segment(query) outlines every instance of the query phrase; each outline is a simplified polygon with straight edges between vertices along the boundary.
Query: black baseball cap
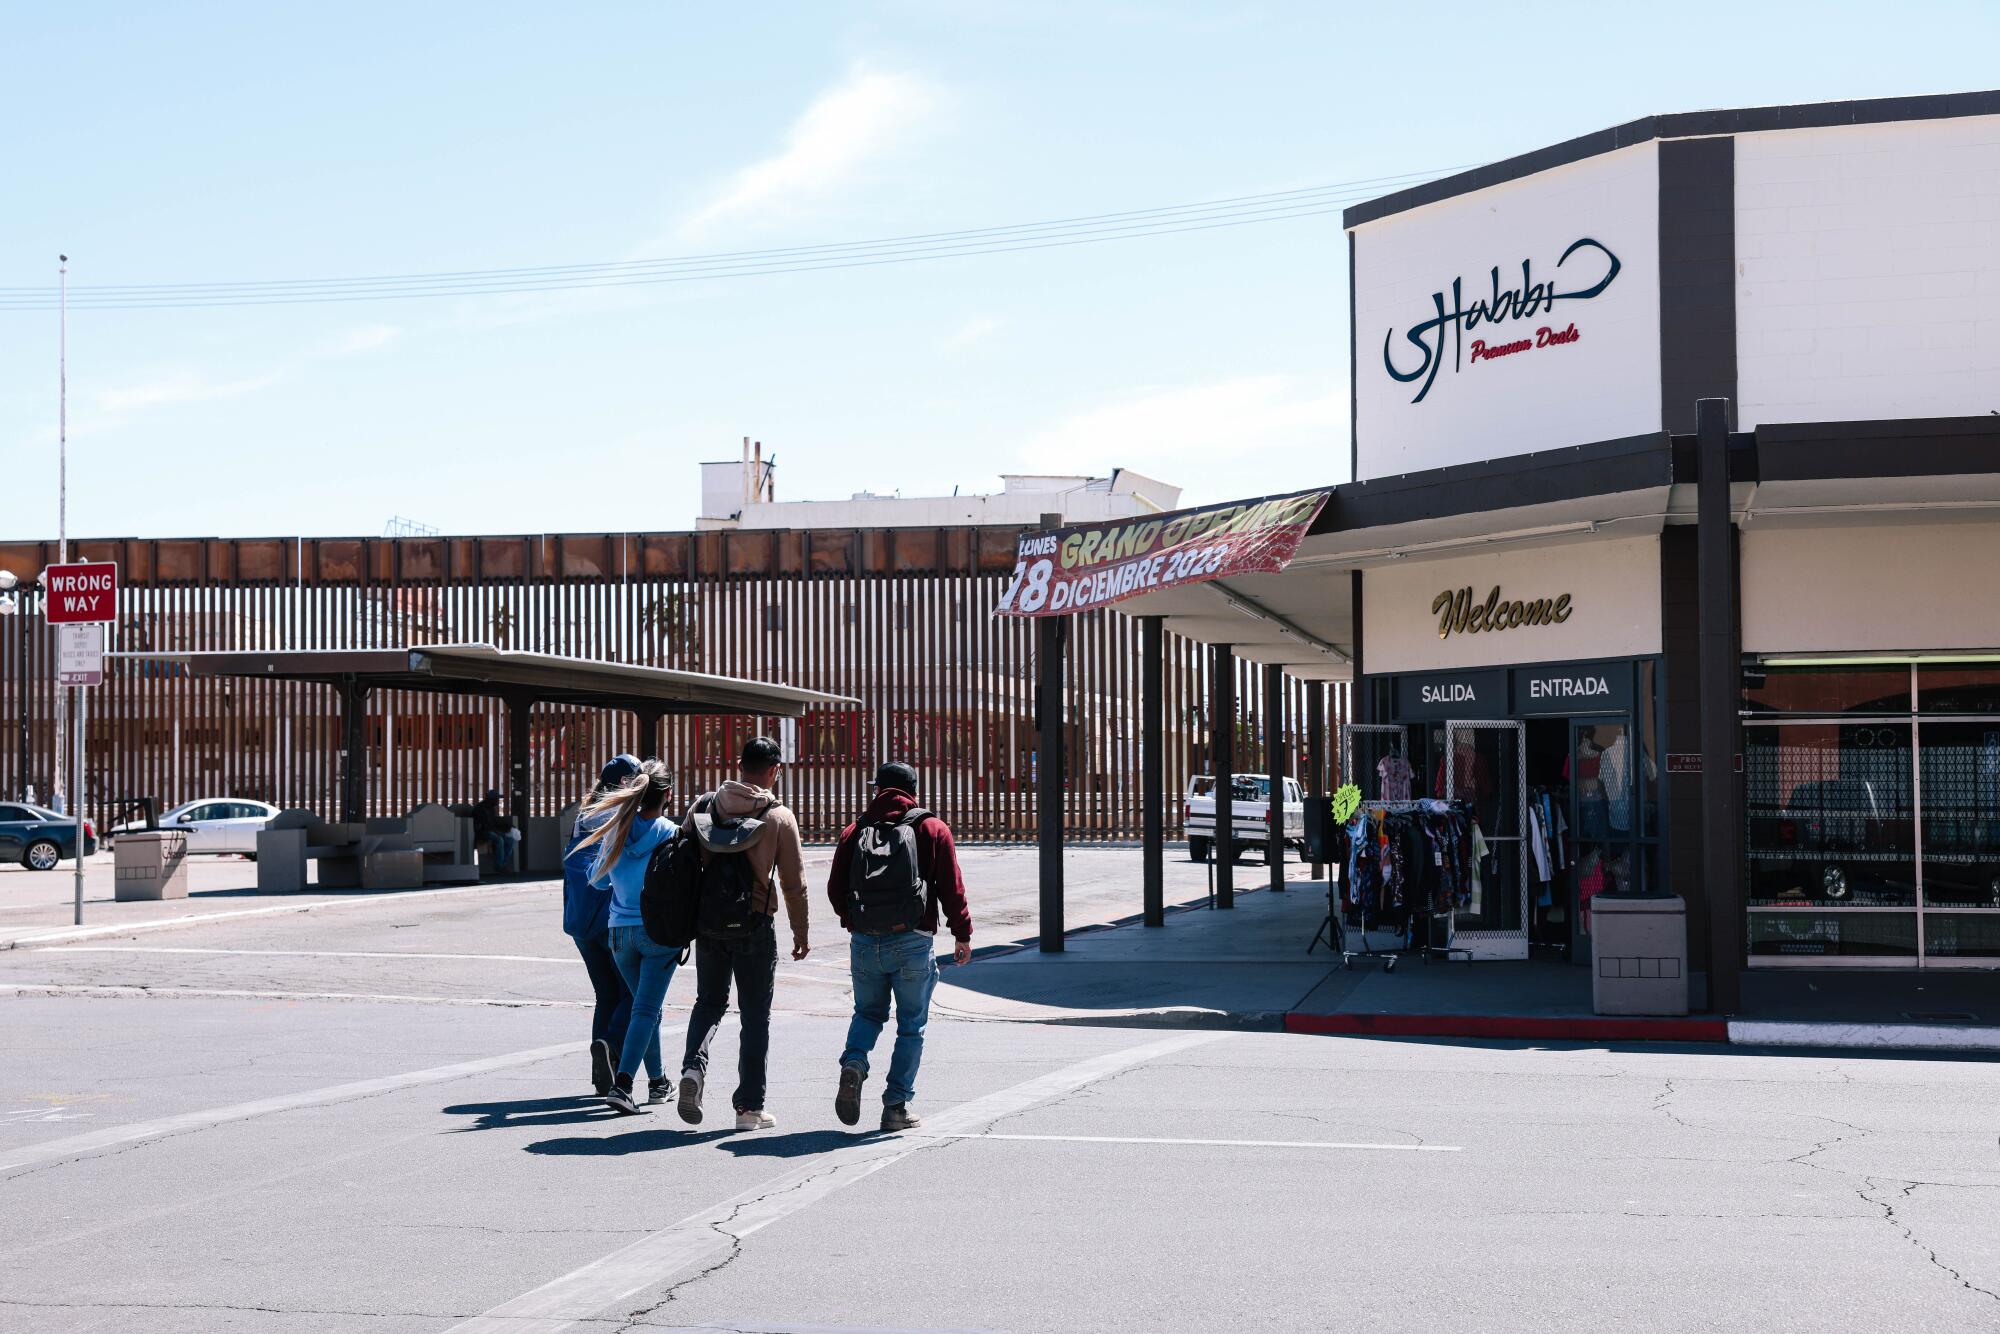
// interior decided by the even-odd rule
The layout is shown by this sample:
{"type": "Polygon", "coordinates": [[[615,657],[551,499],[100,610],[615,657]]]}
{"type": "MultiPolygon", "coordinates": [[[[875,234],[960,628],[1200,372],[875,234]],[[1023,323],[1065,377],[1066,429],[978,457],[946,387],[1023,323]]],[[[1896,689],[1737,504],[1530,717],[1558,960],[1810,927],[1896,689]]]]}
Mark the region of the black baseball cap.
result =
{"type": "Polygon", "coordinates": [[[622,786],[641,772],[641,762],[636,756],[622,752],[606,763],[601,772],[600,784],[605,787],[622,786]]]}
{"type": "Polygon", "coordinates": [[[878,769],[874,781],[875,787],[897,789],[915,797],[918,783],[917,774],[912,766],[899,762],[886,762],[878,769]]]}

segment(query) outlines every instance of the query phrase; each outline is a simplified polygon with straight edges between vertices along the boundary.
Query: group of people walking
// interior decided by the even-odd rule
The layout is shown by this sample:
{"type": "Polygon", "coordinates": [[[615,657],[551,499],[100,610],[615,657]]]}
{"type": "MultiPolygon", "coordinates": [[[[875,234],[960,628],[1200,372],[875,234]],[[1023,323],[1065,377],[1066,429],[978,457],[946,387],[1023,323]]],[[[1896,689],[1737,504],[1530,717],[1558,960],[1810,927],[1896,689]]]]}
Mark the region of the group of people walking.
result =
{"type": "MultiPolygon", "coordinates": [[[[766,1106],[770,1024],[777,970],[776,912],[782,899],[794,961],[810,954],[808,895],[798,821],[776,794],[783,753],[770,738],[755,737],[741,751],[738,775],[673,815],[673,777],[661,761],[621,754],[606,764],[565,850],[563,928],[575,942],[595,991],[591,1049],[592,1085],[612,1109],[631,1116],[672,1098],[683,1121],[701,1123],[711,1046],[734,993],[741,1022],[738,1080],[731,1100],[737,1130],[769,1129],[776,1123],[766,1106]],[[697,985],[677,1081],[665,1072],[660,1019],[672,976],[692,954],[697,985]],[[636,1084],[642,1066],[648,1080],[642,1096],[636,1084]]],[[[844,1124],[857,1125],[872,1052],[894,1008],[897,1031],[883,1094],[882,1130],[908,1130],[921,1124],[912,1107],[931,997],[939,975],[933,941],[941,919],[952,931],[956,963],[970,959],[972,927],[952,834],[945,822],[919,805],[917,772],[893,761],[877,770],[869,807],[843,831],[833,856],[826,897],[849,937],[854,1010],[837,1070],[835,1113],[844,1124]]]]}

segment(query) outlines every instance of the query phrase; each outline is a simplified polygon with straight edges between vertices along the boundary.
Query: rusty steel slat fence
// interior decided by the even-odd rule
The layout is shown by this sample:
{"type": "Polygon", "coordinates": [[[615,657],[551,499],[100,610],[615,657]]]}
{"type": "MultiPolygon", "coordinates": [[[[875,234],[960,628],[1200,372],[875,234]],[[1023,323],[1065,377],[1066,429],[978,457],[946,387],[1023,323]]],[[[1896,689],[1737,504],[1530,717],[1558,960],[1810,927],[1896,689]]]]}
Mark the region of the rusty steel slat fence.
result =
{"type": "MultiPolygon", "coordinates": [[[[78,558],[119,563],[122,606],[110,645],[118,650],[335,649],[466,642],[771,680],[860,699],[861,707],[811,711],[791,729],[797,753],[782,782],[809,838],[830,838],[865,805],[874,766],[886,757],[911,760],[925,777],[925,799],[969,842],[1033,841],[1036,817],[1035,641],[1031,621],[993,616],[1015,558],[1013,529],[948,528],[853,531],[755,531],[483,537],[115,540],[78,542],[78,558]]],[[[91,703],[83,800],[93,819],[129,798],[154,797],[163,809],[199,797],[247,797],[334,814],[342,763],[339,706],[332,688],[301,682],[189,679],[173,662],[116,660],[91,703]]],[[[1077,842],[1136,842],[1141,830],[1138,623],[1111,610],[1074,616],[1064,664],[1065,827],[1077,842]]],[[[456,804],[508,786],[505,704],[473,696],[375,689],[365,705],[369,814],[400,813],[425,800],[456,804]]],[[[585,794],[601,761],[620,750],[659,754],[674,767],[683,799],[728,777],[745,738],[786,730],[777,718],[667,715],[654,743],[630,713],[542,705],[530,724],[536,814],[551,814],[585,794]]],[[[50,794],[56,756],[54,637],[36,614],[0,627],[0,795],[50,794]],[[18,722],[24,694],[29,708],[29,764],[21,773],[18,722]]],[[[1203,646],[1169,632],[1165,640],[1163,757],[1168,837],[1180,836],[1183,792],[1209,761],[1207,662],[1203,646]]],[[[1307,774],[1307,691],[1326,691],[1325,724],[1335,737],[1348,716],[1348,689],[1286,678],[1283,746],[1288,774],[1307,774]]],[[[1237,662],[1236,770],[1266,773],[1262,668],[1237,662]]],[[[0,568],[38,574],[55,556],[50,543],[0,543],[0,568]]]]}

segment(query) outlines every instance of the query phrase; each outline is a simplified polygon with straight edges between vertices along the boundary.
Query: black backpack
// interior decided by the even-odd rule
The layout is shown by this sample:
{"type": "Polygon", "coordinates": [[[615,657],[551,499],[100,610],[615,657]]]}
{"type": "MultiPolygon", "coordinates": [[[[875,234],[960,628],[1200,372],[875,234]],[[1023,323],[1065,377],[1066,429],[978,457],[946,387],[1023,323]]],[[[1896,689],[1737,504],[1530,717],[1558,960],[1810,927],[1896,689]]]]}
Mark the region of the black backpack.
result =
{"type": "Polygon", "coordinates": [[[691,831],[684,829],[654,849],[648,864],[640,895],[640,911],[646,934],[657,944],[670,949],[686,951],[697,934],[702,872],[701,849],[691,831]]]}
{"type": "Polygon", "coordinates": [[[896,821],[859,825],[852,849],[849,874],[850,924],[857,931],[879,934],[905,928],[919,929],[926,909],[928,890],[921,871],[914,829],[932,813],[917,806],[896,821]]]}
{"type": "Polygon", "coordinates": [[[765,917],[756,906],[761,887],[752,862],[746,852],[760,837],[766,821],[749,815],[726,821],[712,816],[712,797],[698,801],[689,814],[688,821],[700,862],[697,927],[700,937],[728,942],[747,938],[765,917]]]}

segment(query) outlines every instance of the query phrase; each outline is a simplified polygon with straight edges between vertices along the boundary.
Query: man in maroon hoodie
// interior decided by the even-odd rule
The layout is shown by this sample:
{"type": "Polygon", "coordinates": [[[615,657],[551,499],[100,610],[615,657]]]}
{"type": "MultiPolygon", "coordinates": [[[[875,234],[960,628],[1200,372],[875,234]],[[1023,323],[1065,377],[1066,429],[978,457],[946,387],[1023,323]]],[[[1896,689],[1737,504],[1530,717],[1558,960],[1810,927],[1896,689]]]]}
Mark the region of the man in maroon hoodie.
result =
{"type": "Polygon", "coordinates": [[[898,1029],[884,1092],[883,1131],[907,1130],[922,1124],[910,1110],[932,992],[938,979],[934,940],[941,905],[955,941],[954,963],[970,960],[972,928],[952,833],[943,821],[918,805],[916,772],[910,765],[891,762],[877,770],[874,797],[863,816],[844,830],[834,853],[828,887],[829,902],[851,936],[850,950],[855,1009],[841,1061],[835,1110],[843,1124],[857,1124],[869,1055],[888,1020],[893,997],[898,1029]]]}

